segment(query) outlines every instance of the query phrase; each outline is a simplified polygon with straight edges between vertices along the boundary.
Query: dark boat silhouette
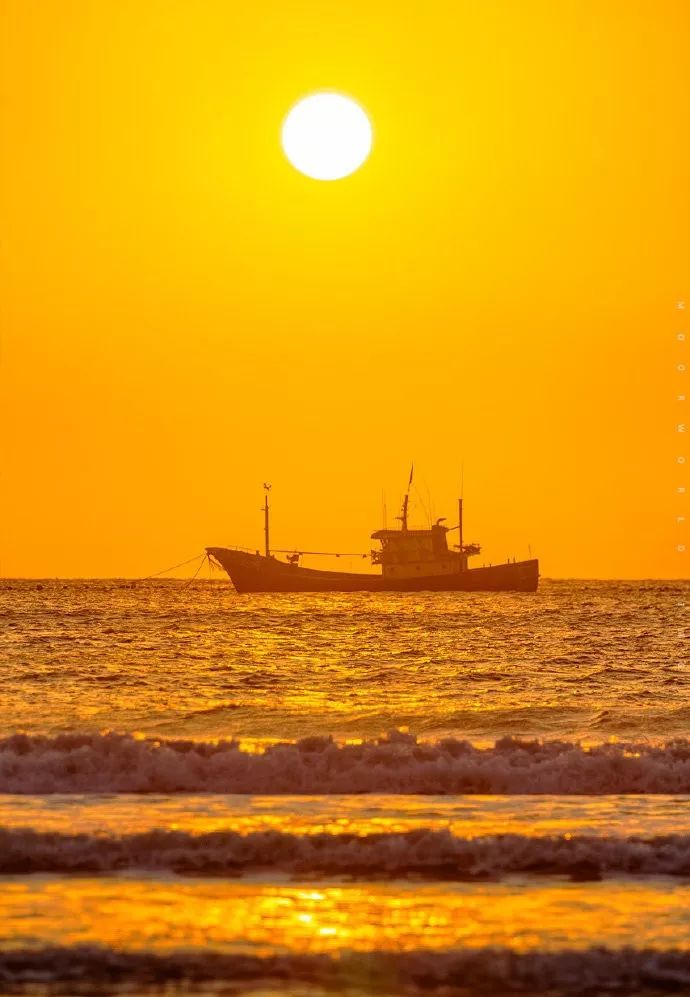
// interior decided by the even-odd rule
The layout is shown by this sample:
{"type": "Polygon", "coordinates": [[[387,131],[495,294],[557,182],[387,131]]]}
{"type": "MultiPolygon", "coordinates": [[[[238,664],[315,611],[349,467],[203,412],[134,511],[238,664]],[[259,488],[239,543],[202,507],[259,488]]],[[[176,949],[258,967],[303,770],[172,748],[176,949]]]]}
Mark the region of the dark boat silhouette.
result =
{"type": "Polygon", "coordinates": [[[475,568],[468,568],[468,559],[480,553],[479,544],[463,542],[463,501],[459,500],[459,521],[456,527],[447,528],[441,519],[428,529],[408,529],[408,507],[412,472],[407,492],[403,500],[400,530],[380,529],[371,534],[371,538],[380,542],[381,548],[363,556],[381,568],[381,574],[330,571],[303,567],[299,562],[304,554],[325,554],[329,552],[270,549],[268,494],[271,486],[265,484],[266,495],[264,507],[265,554],[241,548],[207,547],[207,554],[228,573],[237,592],[340,592],[363,591],[377,592],[448,591],[514,591],[533,592],[537,590],[539,575],[538,559],[514,561],[475,568]],[[459,530],[458,545],[448,547],[447,534],[459,530]],[[286,560],[280,560],[276,554],[286,555],[286,560]]]}

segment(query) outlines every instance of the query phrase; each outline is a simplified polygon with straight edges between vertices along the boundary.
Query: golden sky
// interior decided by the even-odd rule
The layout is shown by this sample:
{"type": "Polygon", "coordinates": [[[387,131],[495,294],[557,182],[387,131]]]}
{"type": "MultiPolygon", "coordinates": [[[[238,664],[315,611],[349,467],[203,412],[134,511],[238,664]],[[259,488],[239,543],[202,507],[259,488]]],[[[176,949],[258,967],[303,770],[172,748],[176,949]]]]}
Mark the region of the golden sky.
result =
{"type": "MultiPolygon", "coordinates": [[[[273,483],[275,545],[367,551],[370,532],[380,526],[383,489],[392,521],[413,459],[422,500],[452,522],[463,460],[466,538],[483,542],[486,561],[537,554],[547,577],[688,577],[690,555],[676,552],[683,511],[677,421],[679,299],[690,298],[690,8],[685,0],[455,0],[443,3],[186,0],[0,0],[0,284],[3,429],[2,574],[13,576],[142,576],[218,543],[260,546],[262,481],[273,483]],[[345,180],[324,184],[301,175],[285,160],[278,141],[283,117],[298,98],[321,88],[351,94],[367,110],[374,127],[374,152],[361,170],[345,180]]],[[[414,495],[412,522],[426,520],[422,501],[414,495]]]]}

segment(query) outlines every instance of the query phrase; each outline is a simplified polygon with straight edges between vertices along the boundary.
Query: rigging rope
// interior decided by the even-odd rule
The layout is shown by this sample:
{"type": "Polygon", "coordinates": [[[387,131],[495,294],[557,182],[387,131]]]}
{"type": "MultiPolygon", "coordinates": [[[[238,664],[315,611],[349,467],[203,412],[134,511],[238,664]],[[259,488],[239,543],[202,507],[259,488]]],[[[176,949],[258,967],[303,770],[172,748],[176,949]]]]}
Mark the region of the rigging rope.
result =
{"type": "Polygon", "coordinates": [[[350,552],[336,552],[310,551],[300,550],[296,548],[288,549],[284,549],[272,548],[272,553],[298,554],[303,555],[313,555],[337,557],[360,557],[365,558],[369,556],[368,554],[358,552],[354,553],[350,552]]]}

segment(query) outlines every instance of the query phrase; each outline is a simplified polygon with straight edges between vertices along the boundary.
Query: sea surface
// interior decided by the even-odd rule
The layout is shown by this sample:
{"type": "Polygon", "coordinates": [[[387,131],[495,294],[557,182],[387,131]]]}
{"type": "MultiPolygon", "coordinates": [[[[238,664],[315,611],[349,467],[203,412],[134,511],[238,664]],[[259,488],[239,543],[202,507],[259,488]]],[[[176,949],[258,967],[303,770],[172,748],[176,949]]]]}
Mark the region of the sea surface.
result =
{"type": "Polygon", "coordinates": [[[690,991],[690,582],[543,581],[537,594],[430,594],[236,595],[227,581],[0,581],[0,992],[32,994],[181,993],[306,997],[417,994],[653,994],[690,991]]]}

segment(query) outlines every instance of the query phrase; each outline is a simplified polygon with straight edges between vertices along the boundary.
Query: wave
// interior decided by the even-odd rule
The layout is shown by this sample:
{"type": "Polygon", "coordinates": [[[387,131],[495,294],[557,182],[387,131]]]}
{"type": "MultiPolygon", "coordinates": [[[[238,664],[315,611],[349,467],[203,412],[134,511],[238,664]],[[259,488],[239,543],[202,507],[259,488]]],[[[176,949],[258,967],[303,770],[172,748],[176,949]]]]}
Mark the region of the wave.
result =
{"type": "Polygon", "coordinates": [[[406,953],[346,953],[338,957],[316,954],[267,956],[190,951],[161,955],[148,952],[120,951],[100,947],[78,946],[0,951],[0,979],[5,993],[8,987],[56,983],[138,985],[137,993],[169,984],[175,985],[220,982],[278,981],[282,985],[300,982],[338,988],[357,983],[371,993],[416,993],[440,990],[448,997],[452,994],[518,992],[564,994],[598,993],[609,988],[618,995],[687,990],[690,985],[690,952],[599,948],[545,952],[516,953],[506,949],[490,948],[444,952],[417,951],[406,953]]]}
{"type": "Polygon", "coordinates": [[[102,792],[164,793],[197,792],[252,794],[338,794],[357,793],[454,794],[547,794],[690,793],[690,740],[676,740],[660,746],[646,743],[608,743],[590,747],[563,741],[524,741],[510,737],[499,739],[493,747],[479,748],[468,742],[450,738],[431,743],[419,742],[414,736],[394,731],[385,737],[356,744],[338,744],[331,737],[313,736],[295,742],[270,745],[260,754],[242,749],[237,741],[203,742],[188,740],[141,739],[127,734],[14,735],[0,739],[0,792],[26,794],[102,792]]]}
{"type": "Polygon", "coordinates": [[[269,870],[296,875],[344,875],[355,878],[388,879],[413,876],[443,880],[487,880],[517,873],[567,875],[577,881],[590,881],[613,875],[689,876],[690,872],[690,834],[674,834],[650,838],[575,836],[531,837],[514,833],[466,839],[452,835],[449,831],[423,829],[358,836],[354,834],[294,834],[270,830],[241,834],[230,830],[195,835],[183,831],[157,830],[120,836],[39,832],[28,829],[0,830],[0,874],[59,873],[105,873],[126,869],[163,870],[186,875],[227,876],[269,870]]]}

